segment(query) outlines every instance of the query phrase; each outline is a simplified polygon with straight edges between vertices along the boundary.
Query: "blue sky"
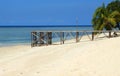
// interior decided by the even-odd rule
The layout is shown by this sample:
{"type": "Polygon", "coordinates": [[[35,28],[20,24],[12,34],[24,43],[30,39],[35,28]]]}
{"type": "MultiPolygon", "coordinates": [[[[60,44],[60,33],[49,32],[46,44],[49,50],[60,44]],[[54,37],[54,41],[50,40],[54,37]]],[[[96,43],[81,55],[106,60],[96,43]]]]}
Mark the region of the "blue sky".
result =
{"type": "Polygon", "coordinates": [[[91,21],[93,13],[97,7],[102,5],[103,1],[106,5],[107,4],[113,0],[0,0],[0,25],[33,25],[76,25],[76,19],[77,17],[79,21],[78,22],[79,25],[91,25],[91,21]]]}

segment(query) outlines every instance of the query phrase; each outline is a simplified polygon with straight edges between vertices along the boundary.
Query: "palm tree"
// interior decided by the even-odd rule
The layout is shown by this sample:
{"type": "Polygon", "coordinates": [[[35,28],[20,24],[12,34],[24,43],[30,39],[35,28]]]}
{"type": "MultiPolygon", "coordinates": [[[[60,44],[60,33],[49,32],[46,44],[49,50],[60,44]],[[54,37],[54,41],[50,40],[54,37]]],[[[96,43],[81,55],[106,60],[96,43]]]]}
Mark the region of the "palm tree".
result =
{"type": "MultiPolygon", "coordinates": [[[[106,7],[109,12],[111,12],[118,11],[120,14],[120,0],[117,0],[113,1],[106,6],[108,7],[106,7]]],[[[117,29],[118,27],[120,31],[120,15],[117,16],[115,16],[117,25],[116,26],[117,29]]]]}
{"type": "Polygon", "coordinates": [[[112,12],[118,10],[116,11],[120,12],[120,0],[116,0],[112,1],[112,2],[108,4],[106,8],[110,11],[112,12]]]}
{"type": "MultiPolygon", "coordinates": [[[[105,5],[103,4],[102,6],[97,8],[93,16],[92,22],[94,30],[101,30],[105,29],[111,31],[113,27],[115,27],[117,23],[116,22],[116,18],[119,14],[119,12],[118,11],[110,12],[106,9],[105,5]]],[[[111,32],[109,32],[109,36],[111,36],[111,32]]]]}

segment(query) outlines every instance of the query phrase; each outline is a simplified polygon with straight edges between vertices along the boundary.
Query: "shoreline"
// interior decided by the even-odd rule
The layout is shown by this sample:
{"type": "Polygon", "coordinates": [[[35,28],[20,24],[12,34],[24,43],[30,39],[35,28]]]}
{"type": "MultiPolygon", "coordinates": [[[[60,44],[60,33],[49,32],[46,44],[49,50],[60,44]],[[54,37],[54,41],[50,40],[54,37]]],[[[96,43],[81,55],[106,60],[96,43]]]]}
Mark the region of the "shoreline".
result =
{"type": "MultiPolygon", "coordinates": [[[[31,47],[31,43],[28,43],[28,42],[27,43],[13,43],[13,44],[11,44],[10,43],[6,45],[5,44],[3,45],[1,43],[0,48],[2,48],[2,47],[14,47],[14,46],[30,46],[31,47]]],[[[97,38],[97,35],[94,37],[95,39],[93,41],[96,41],[96,40],[103,40],[106,39],[106,38],[109,39],[109,38],[107,38],[103,33],[98,35],[99,37],[97,38]],[[97,39],[96,38],[97,38],[97,39]]],[[[65,44],[69,44],[70,43],[71,44],[71,43],[76,43],[76,38],[67,39],[65,40],[65,44]]],[[[83,35],[82,39],[81,39],[81,41],[77,42],[77,43],[80,43],[85,41],[92,41],[92,40],[89,39],[87,35],[83,35]]],[[[61,45],[60,43],[60,39],[57,38],[53,38],[53,44],[52,45],[61,45]]],[[[92,39],[92,34],[90,33],[90,34],[88,34],[91,38],[92,39]]],[[[110,34],[106,33],[107,36],[110,34]]],[[[39,47],[39,46],[36,46],[36,47],[39,47]]],[[[80,38],[81,36],[78,37],[80,38]]],[[[64,44],[62,44],[63,46],[64,44]]],[[[120,35],[120,34],[117,34],[120,35]]],[[[70,37],[67,37],[70,38],[70,37]]],[[[115,38],[115,37],[112,37],[115,38]]],[[[118,36],[119,37],[119,36],[118,36]]],[[[45,45],[46,46],[46,45],[45,45]]],[[[41,46],[40,47],[41,47],[41,46]]]]}
{"type": "MultiPolygon", "coordinates": [[[[22,45],[27,45],[31,46],[31,42],[30,41],[26,43],[25,42],[23,43],[10,43],[6,44],[8,43],[5,44],[1,44],[0,47],[7,47],[11,46],[15,46],[19,45],[17,46],[22,45]]],[[[60,38],[53,38],[52,42],[53,40],[53,44],[59,44],[60,42],[60,38]]],[[[69,42],[73,40],[74,40],[75,43],[75,38],[68,39],[71,37],[69,35],[68,38],[64,41],[69,42]]],[[[82,36],[86,38],[86,35],[84,35],[82,36]]],[[[89,35],[91,35],[90,33],[89,35]]],[[[84,40],[84,39],[83,38],[83,40],[84,40]]]]}
{"type": "Polygon", "coordinates": [[[4,47],[8,47],[17,46],[23,46],[21,45],[25,46],[23,45],[28,46],[26,45],[30,46],[32,44],[30,43],[16,43],[12,44],[9,44],[5,45],[7,44],[2,45],[1,43],[0,48],[4,47]]]}
{"type": "MultiPolygon", "coordinates": [[[[2,45],[1,43],[0,47],[3,48],[1,47],[6,47],[19,46],[30,46],[31,48],[31,43],[29,42],[30,43],[26,42],[28,43],[11,43],[10,45],[10,43],[6,45],[7,44],[2,45]]],[[[73,42],[71,43],[76,43],[76,38],[74,38],[68,39],[71,37],[68,37],[65,41],[65,45],[67,42],[67,44],[73,42]]],[[[56,44],[57,46],[57,44],[60,45],[61,45],[60,42],[60,38],[53,38],[53,44],[52,45],[56,44]]],[[[88,35],[83,35],[82,39],[80,39],[82,40],[77,43],[79,43],[83,41],[93,41],[91,40],[86,36],[88,35]]],[[[101,33],[98,39],[101,37],[104,37],[103,33],[102,35],[101,33]]],[[[92,34],[90,34],[92,33],[88,34],[91,38],[92,40],[92,34]]],[[[106,37],[105,38],[101,38],[101,39],[105,39],[106,37]]],[[[109,34],[107,33],[106,33],[107,35],[109,34]]],[[[81,37],[80,35],[79,38],[81,37]]],[[[62,45],[64,45],[63,43],[62,45]]]]}

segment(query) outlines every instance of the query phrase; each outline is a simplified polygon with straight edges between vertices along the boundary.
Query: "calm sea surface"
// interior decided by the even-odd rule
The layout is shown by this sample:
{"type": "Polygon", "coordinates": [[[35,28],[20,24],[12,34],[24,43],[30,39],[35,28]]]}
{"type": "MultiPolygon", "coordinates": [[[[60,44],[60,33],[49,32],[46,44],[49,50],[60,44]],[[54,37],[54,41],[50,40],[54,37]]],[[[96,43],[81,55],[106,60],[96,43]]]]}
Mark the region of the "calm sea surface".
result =
{"type": "Polygon", "coordinates": [[[76,27],[78,28],[74,27],[0,27],[0,46],[7,46],[11,45],[26,44],[30,44],[31,40],[31,32],[35,30],[77,30],[75,29],[80,30],[92,30],[92,27],[76,27]]]}

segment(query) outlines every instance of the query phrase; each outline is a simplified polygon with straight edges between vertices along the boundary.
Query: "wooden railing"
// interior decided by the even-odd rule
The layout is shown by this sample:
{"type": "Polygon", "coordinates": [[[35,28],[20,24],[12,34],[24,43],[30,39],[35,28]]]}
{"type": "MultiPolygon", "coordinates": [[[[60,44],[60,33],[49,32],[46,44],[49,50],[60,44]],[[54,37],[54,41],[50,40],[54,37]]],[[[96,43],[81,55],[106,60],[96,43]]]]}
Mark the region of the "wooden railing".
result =
{"type": "Polygon", "coordinates": [[[55,38],[59,38],[60,44],[64,44],[67,39],[67,37],[71,38],[72,39],[76,39],[75,43],[76,42],[80,42],[83,36],[86,35],[89,39],[90,40],[92,41],[98,38],[100,37],[98,36],[102,33],[105,37],[109,38],[118,36],[117,32],[118,33],[120,33],[120,31],[119,30],[115,31],[117,30],[113,31],[103,31],[93,30],[95,31],[89,30],[81,30],[77,31],[79,30],[75,31],[61,31],[55,30],[57,31],[53,30],[52,31],[48,30],[50,31],[35,31],[31,32],[31,47],[39,46],[48,45],[52,45],[53,41],[51,41],[55,38]],[[113,33],[115,34],[111,36],[111,33],[113,33]]]}

